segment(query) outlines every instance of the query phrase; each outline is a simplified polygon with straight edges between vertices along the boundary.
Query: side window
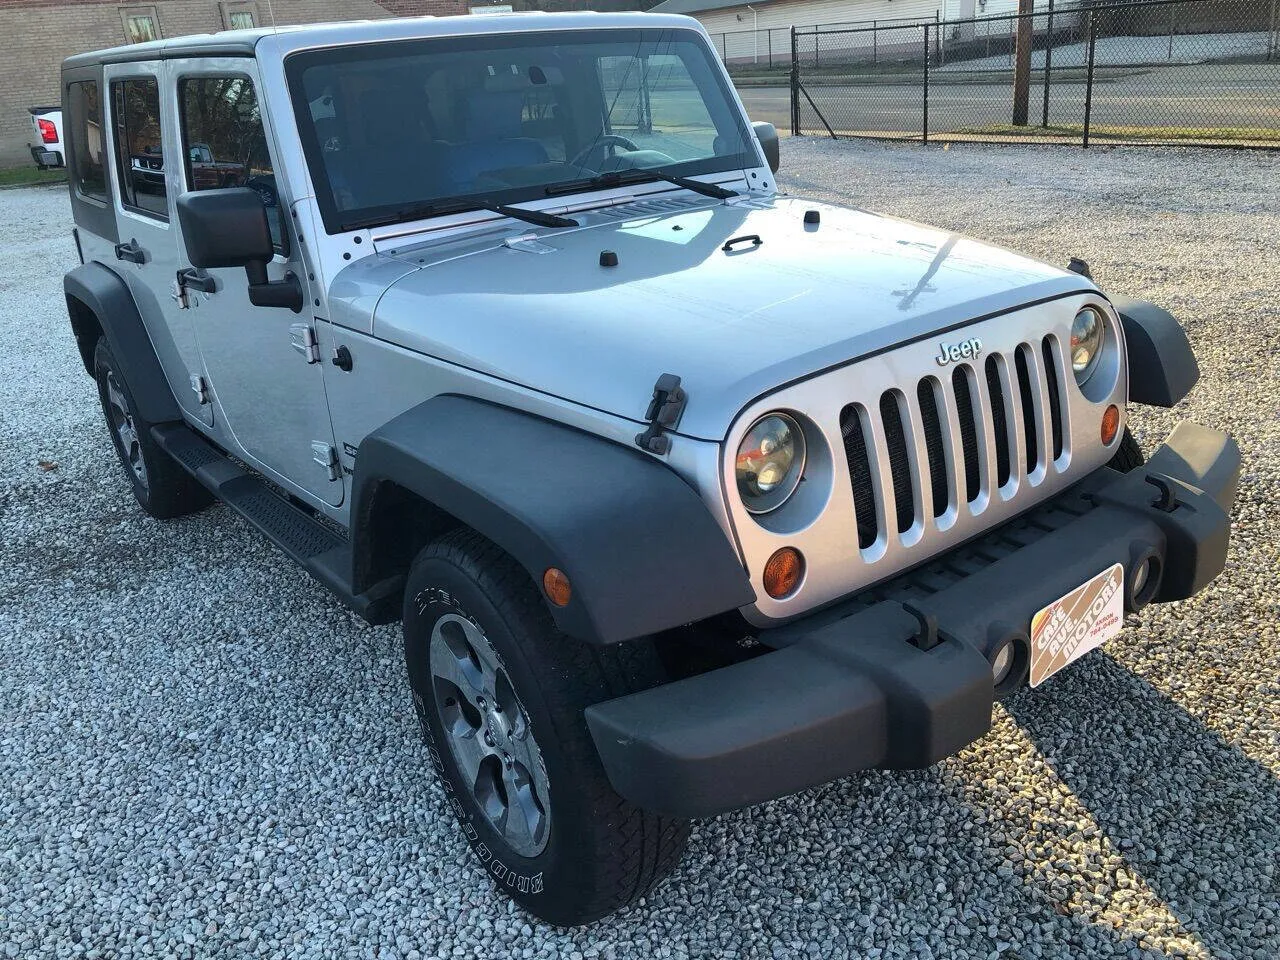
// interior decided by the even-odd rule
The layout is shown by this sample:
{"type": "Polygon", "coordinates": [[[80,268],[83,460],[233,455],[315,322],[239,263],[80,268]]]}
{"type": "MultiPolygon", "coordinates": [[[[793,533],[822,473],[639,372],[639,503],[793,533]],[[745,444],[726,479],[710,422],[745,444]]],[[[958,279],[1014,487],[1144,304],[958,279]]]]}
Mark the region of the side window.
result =
{"type": "Polygon", "coordinates": [[[609,127],[612,133],[624,136],[636,143],[638,149],[659,151],[677,161],[708,156],[713,153],[717,130],[698,87],[683,59],[676,54],[656,54],[642,58],[622,56],[601,58],[599,65],[609,127]]]}
{"type": "Polygon", "coordinates": [[[106,178],[102,123],[102,108],[98,81],[80,81],[68,84],[67,96],[71,137],[71,167],[77,192],[83,197],[105,202],[109,200],[106,178]]]}
{"type": "Polygon", "coordinates": [[[122,203],[131,210],[164,220],[168,219],[167,195],[162,147],[158,83],[155,77],[137,77],[112,82],[111,87],[117,158],[122,203]]]}
{"type": "Polygon", "coordinates": [[[279,252],[286,252],[279,197],[256,92],[250,79],[242,76],[200,76],[180,79],[178,86],[187,187],[192,190],[242,186],[256,190],[266,206],[273,239],[279,252]]]}

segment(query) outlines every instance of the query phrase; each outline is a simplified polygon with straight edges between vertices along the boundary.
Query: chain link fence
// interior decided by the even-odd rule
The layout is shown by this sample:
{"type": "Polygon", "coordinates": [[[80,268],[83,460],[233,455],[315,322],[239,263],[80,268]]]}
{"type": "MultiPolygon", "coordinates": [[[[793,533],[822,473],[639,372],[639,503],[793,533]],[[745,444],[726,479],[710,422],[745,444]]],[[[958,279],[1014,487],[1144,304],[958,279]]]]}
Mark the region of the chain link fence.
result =
{"type": "MultiPolygon", "coordinates": [[[[1133,2],[1051,7],[1032,14],[791,29],[787,39],[792,133],[897,139],[972,141],[1036,140],[1088,146],[1092,142],[1213,144],[1280,148],[1280,0],[1137,0],[1133,2]]],[[[772,38],[770,65],[733,59],[752,39],[726,46],[726,62],[742,84],[774,82],[751,74],[778,67],[777,37],[772,38]]]]}

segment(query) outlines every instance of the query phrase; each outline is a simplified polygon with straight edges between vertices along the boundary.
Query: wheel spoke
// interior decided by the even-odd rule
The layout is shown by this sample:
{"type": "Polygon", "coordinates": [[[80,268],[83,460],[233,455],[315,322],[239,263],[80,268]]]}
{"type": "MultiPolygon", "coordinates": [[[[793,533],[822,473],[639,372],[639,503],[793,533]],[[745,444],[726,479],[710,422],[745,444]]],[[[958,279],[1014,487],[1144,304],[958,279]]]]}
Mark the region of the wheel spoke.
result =
{"type": "Polygon", "coordinates": [[[512,762],[504,767],[504,777],[508,799],[508,807],[504,828],[504,836],[517,851],[541,844],[546,818],[541,801],[536,795],[529,771],[520,762],[512,762]]]}

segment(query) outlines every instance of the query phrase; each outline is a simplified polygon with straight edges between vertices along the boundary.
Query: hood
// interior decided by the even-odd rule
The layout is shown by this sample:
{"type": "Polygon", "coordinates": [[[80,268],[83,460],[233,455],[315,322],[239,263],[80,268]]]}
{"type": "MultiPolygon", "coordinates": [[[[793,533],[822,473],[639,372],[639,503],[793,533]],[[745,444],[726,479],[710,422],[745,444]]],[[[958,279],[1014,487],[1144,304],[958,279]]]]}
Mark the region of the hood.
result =
{"type": "Polygon", "coordinates": [[[378,299],[373,322],[374,336],[512,382],[641,422],[659,375],[678,374],[689,400],[678,433],[704,439],[722,440],[733,418],[749,402],[783,384],[920,336],[1047,297],[1093,289],[1081,276],[967,238],[876,214],[787,198],[710,201],[645,201],[577,216],[583,227],[569,230],[499,230],[458,240],[406,246],[378,254],[408,269],[378,299]],[[601,266],[601,251],[616,253],[617,266],[601,266]],[[817,210],[820,223],[805,224],[805,211],[817,210]]]}

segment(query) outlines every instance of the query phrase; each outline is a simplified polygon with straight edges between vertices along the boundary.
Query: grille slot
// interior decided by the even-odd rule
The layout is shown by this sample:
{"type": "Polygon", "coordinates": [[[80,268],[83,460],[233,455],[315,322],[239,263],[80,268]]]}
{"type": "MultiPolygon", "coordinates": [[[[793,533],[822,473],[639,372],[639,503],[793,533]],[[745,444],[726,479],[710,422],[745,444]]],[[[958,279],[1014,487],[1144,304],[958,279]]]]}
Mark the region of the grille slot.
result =
{"type": "Polygon", "coordinates": [[[988,387],[995,446],[997,474],[996,486],[1004,487],[1010,479],[1010,438],[1006,413],[1007,405],[998,363],[993,355],[988,357],[985,366],[986,381],[988,387]]]}
{"type": "Polygon", "coordinates": [[[859,545],[860,549],[867,549],[875,542],[878,532],[874,495],[866,438],[865,411],[858,404],[849,404],[842,409],[840,423],[852,487],[859,545]]]}
{"type": "Polygon", "coordinates": [[[1060,379],[1056,356],[1057,352],[1054,338],[1046,335],[1041,342],[1049,401],[1053,459],[1057,460],[1062,456],[1064,440],[1062,417],[1062,408],[1063,398],[1061,392],[1060,379]]]}
{"type": "Polygon", "coordinates": [[[946,511],[949,499],[947,474],[942,431],[942,422],[938,404],[938,394],[941,388],[936,380],[930,377],[919,381],[917,393],[927,455],[933,507],[933,516],[940,516],[946,511]]]}
{"type": "Polygon", "coordinates": [[[1024,344],[1015,349],[1015,366],[1021,402],[1021,407],[1024,430],[1024,439],[1026,451],[1025,466],[1028,475],[1035,470],[1039,459],[1037,440],[1038,429],[1037,427],[1036,398],[1031,382],[1028,357],[1031,353],[1031,348],[1024,344]]]}
{"type": "Polygon", "coordinates": [[[895,391],[887,391],[881,395],[880,406],[881,421],[884,430],[895,503],[898,532],[902,533],[911,528],[915,518],[911,471],[911,466],[908,456],[907,443],[899,400],[895,391]]]}
{"type": "Polygon", "coordinates": [[[966,486],[966,500],[971,503],[977,499],[981,491],[981,481],[978,455],[976,423],[970,382],[971,371],[967,366],[960,366],[953,372],[952,383],[955,394],[962,444],[966,486]]]}

